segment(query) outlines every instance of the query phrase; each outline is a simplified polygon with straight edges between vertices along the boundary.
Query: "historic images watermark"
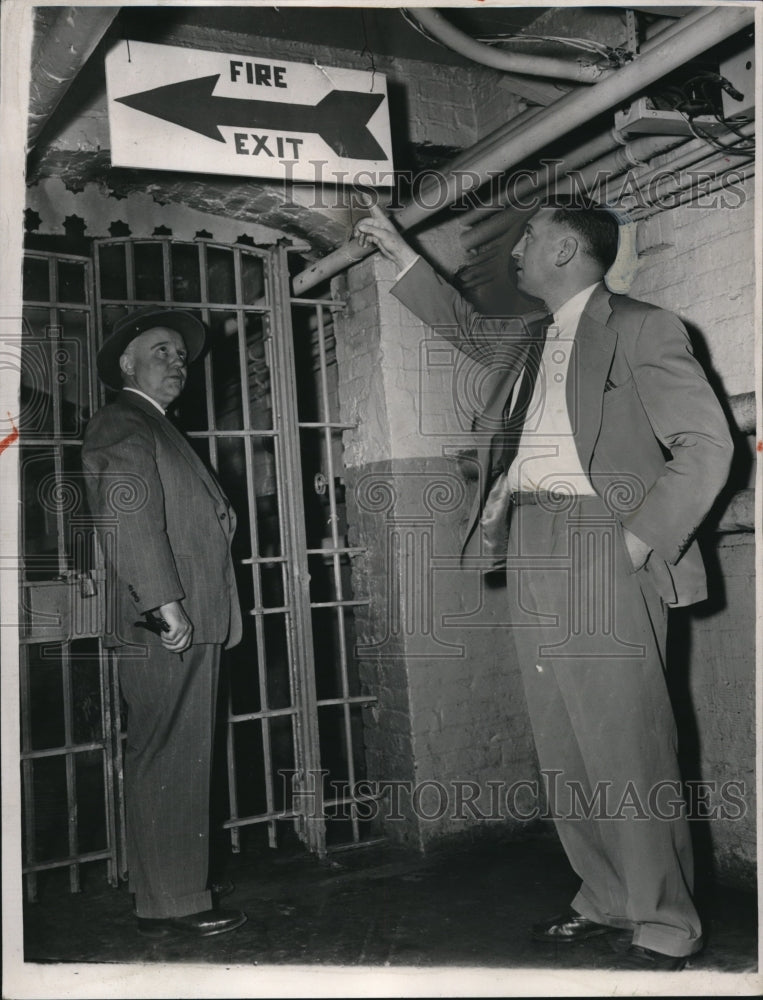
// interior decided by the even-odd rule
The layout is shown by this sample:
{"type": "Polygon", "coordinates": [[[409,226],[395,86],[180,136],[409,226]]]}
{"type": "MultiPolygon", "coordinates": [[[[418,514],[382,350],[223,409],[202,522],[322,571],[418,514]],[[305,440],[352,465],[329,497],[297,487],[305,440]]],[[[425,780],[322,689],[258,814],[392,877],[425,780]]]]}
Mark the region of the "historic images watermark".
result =
{"type": "Polygon", "coordinates": [[[559,820],[588,821],[674,821],[679,819],[737,821],[745,817],[748,810],[749,791],[744,781],[663,780],[646,787],[631,779],[617,787],[608,780],[586,787],[579,781],[565,779],[561,770],[541,770],[539,779],[522,779],[510,782],[503,779],[442,781],[431,779],[416,782],[402,779],[361,780],[349,785],[346,781],[328,780],[328,770],[317,769],[307,771],[279,770],[287,800],[290,796],[294,807],[309,818],[393,822],[409,820],[413,816],[424,822],[459,821],[469,822],[559,820]]]}
{"type": "MultiPolygon", "coordinates": [[[[373,206],[380,205],[394,212],[410,205],[432,213],[448,208],[456,213],[477,209],[488,213],[508,209],[531,212],[540,207],[553,191],[562,191],[574,200],[587,201],[592,199],[628,210],[641,209],[668,210],[680,204],[699,209],[736,209],[745,204],[748,196],[743,184],[748,175],[744,162],[719,172],[697,167],[672,168],[668,165],[650,169],[632,167],[624,172],[604,168],[595,172],[577,170],[565,171],[562,159],[542,159],[537,168],[509,172],[495,171],[482,175],[468,169],[428,168],[416,170],[369,170],[352,173],[330,168],[326,160],[309,160],[315,174],[310,183],[316,186],[305,198],[301,191],[300,205],[320,210],[357,208],[356,188],[362,188],[373,206]]],[[[283,192],[288,204],[293,196],[294,164],[284,158],[283,192]]],[[[728,143],[728,155],[748,159],[743,140],[728,143]]]]}

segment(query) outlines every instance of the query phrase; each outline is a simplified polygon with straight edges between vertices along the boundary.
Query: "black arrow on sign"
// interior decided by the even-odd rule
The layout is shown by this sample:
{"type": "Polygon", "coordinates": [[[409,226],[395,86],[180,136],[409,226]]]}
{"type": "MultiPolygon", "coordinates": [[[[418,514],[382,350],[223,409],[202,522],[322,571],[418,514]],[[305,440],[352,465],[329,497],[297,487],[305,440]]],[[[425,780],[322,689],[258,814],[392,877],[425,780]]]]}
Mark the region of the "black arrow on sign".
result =
{"type": "Polygon", "coordinates": [[[221,142],[226,142],[218,126],[230,126],[318,134],[338,156],[354,159],[385,160],[387,156],[365,125],[383,100],[383,95],[349,91],[333,90],[315,106],[216,96],[212,94],[220,78],[219,74],[162,86],[150,90],[116,99],[120,103],[221,142]]]}

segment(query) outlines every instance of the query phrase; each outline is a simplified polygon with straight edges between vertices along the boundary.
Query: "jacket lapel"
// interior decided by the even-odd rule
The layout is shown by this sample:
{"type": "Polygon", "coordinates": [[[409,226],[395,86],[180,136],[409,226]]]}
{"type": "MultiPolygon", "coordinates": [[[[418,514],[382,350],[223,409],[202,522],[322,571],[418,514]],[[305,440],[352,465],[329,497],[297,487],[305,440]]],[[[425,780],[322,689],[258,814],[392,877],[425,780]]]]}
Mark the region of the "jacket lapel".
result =
{"type": "Polygon", "coordinates": [[[122,398],[138,408],[155,421],[157,427],[171,443],[196,474],[202,481],[215,502],[227,506],[227,501],[220,487],[203,462],[180,431],[166,415],[162,415],[151,403],[136,393],[123,391],[122,398]]]}
{"type": "Polygon", "coordinates": [[[567,383],[567,405],[578,455],[584,471],[588,471],[595,444],[601,428],[604,388],[611,366],[617,342],[617,332],[607,325],[611,315],[610,293],[602,283],[592,294],[580,319],[575,337],[570,369],[574,373],[567,383]]]}

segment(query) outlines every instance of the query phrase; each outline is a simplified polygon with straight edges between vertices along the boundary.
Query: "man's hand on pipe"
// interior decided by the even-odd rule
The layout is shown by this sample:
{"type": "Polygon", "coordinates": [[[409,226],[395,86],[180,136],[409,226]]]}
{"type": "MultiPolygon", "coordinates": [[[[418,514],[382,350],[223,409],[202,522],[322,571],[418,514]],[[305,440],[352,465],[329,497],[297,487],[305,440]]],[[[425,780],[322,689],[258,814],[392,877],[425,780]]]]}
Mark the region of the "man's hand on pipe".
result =
{"type": "Polygon", "coordinates": [[[418,255],[405,241],[390,220],[378,210],[371,213],[373,217],[361,219],[355,226],[353,235],[363,247],[370,245],[375,246],[387,258],[393,261],[397,265],[398,270],[402,270],[414,261],[418,255]]]}

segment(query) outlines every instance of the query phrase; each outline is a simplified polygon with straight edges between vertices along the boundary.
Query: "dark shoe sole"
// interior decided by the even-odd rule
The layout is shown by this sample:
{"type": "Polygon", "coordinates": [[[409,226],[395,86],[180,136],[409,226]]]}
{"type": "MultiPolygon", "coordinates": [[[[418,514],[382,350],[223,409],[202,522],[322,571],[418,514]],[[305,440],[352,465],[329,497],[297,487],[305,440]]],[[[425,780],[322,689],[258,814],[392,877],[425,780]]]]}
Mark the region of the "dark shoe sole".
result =
{"type": "Polygon", "coordinates": [[[664,956],[662,960],[658,960],[652,963],[647,960],[634,959],[626,952],[621,963],[617,966],[618,970],[639,972],[643,971],[652,972],[676,972],[683,971],[686,966],[688,961],[688,957],[673,958],[669,956],[664,956]]]}
{"type": "Polygon", "coordinates": [[[204,931],[200,931],[180,926],[175,927],[169,926],[146,928],[138,927],[138,933],[147,938],[159,939],[174,935],[193,938],[198,938],[216,936],[231,932],[241,927],[248,920],[245,914],[236,922],[222,927],[204,931]]]}

